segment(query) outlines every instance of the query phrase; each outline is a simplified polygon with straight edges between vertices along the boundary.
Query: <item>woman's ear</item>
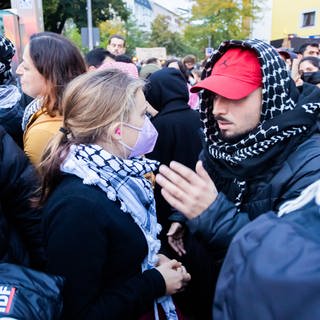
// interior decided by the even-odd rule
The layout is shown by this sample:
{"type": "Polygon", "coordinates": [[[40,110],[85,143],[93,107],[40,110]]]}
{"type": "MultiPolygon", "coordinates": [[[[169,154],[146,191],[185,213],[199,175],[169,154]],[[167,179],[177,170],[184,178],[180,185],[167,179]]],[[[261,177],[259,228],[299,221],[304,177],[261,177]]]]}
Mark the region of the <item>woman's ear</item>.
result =
{"type": "Polygon", "coordinates": [[[117,140],[115,141],[121,140],[122,136],[122,129],[121,122],[118,122],[111,125],[112,126],[108,129],[111,131],[109,131],[112,138],[112,139],[117,140]]]}

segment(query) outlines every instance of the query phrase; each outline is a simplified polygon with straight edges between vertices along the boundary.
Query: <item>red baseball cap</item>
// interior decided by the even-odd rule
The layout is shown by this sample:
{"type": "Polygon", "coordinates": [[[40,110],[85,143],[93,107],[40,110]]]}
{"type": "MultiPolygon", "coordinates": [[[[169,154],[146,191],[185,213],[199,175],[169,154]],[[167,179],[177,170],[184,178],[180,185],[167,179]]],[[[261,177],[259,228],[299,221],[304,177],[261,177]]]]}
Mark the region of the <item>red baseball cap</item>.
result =
{"type": "Polygon", "coordinates": [[[197,92],[203,89],[205,89],[232,100],[238,100],[244,98],[258,88],[262,86],[262,77],[261,66],[256,54],[252,50],[241,48],[231,48],[214,64],[211,75],[191,88],[190,92],[197,92]]]}

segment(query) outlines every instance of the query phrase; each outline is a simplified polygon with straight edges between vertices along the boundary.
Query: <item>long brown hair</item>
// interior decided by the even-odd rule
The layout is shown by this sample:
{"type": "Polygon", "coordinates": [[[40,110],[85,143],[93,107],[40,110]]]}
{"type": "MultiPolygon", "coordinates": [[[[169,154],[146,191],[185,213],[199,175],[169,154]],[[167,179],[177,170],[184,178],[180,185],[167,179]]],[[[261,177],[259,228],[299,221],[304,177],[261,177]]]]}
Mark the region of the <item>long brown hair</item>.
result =
{"type": "Polygon", "coordinates": [[[41,194],[38,204],[42,205],[48,197],[61,178],[60,166],[66,158],[69,149],[72,144],[92,144],[98,141],[111,139],[108,135],[108,129],[116,122],[127,122],[131,111],[135,105],[135,99],[137,91],[143,88],[144,82],[118,70],[108,69],[91,72],[78,77],[69,83],[64,93],[62,104],[64,119],[62,132],[60,132],[51,140],[46,149],[39,167],[42,180],[41,194]]]}
{"type": "Polygon", "coordinates": [[[57,113],[62,114],[61,102],[63,91],[68,83],[76,77],[86,72],[86,66],[83,58],[80,52],[76,46],[66,38],[58,34],[50,32],[43,32],[34,34],[30,38],[30,56],[34,65],[39,72],[45,79],[47,83],[43,99],[43,104],[45,107],[48,114],[54,117],[57,113]]]}

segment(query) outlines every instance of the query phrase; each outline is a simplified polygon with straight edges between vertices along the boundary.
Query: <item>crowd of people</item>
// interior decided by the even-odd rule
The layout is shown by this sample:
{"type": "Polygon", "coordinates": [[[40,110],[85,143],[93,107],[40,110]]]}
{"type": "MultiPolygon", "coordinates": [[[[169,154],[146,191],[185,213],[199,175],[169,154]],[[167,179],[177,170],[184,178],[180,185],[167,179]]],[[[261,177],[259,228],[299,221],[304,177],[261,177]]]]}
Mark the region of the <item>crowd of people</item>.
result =
{"type": "MultiPolygon", "coordinates": [[[[320,100],[320,79],[319,44],[307,43],[296,53],[284,48],[275,48],[260,40],[226,40],[198,69],[195,55],[163,62],[153,57],[138,65],[126,54],[126,39],[119,35],[110,36],[107,48],[96,48],[83,56],[74,44],[61,35],[48,32],[33,34],[24,50],[23,59],[16,70],[17,78],[12,74],[11,61],[15,53],[14,43],[0,35],[0,262],[33,269],[63,278],[61,319],[213,320],[259,319],[316,319],[320,316],[318,292],[320,287],[319,254],[320,239],[316,227],[320,220],[320,141],[319,122],[320,100]]],[[[0,316],[15,317],[7,307],[0,311],[0,316]]],[[[5,284],[0,271],[0,286],[5,284]]]]}

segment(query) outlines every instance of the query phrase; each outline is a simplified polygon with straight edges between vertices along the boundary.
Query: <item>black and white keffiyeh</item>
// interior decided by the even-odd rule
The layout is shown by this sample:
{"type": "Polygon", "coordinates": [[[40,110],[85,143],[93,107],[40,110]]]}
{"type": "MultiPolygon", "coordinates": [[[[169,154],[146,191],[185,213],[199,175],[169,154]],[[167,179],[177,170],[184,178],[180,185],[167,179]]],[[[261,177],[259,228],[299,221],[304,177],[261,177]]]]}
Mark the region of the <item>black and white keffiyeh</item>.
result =
{"type": "Polygon", "coordinates": [[[24,112],[21,125],[22,126],[22,130],[25,131],[28,123],[31,117],[42,108],[43,100],[42,98],[37,98],[33,100],[27,105],[27,106],[24,112]]]}
{"type": "Polygon", "coordinates": [[[21,98],[21,94],[19,90],[16,86],[12,85],[0,85],[0,108],[3,109],[11,108],[17,104],[20,100],[21,98]]]}
{"type": "MultiPolygon", "coordinates": [[[[98,145],[81,145],[72,145],[68,155],[61,166],[61,171],[75,175],[82,179],[84,184],[96,185],[102,189],[110,200],[120,202],[120,209],[125,213],[130,214],[135,222],[141,229],[148,243],[148,254],[142,264],[142,271],[150,269],[154,267],[158,261],[157,254],[161,245],[157,237],[161,230],[161,226],[157,222],[154,196],[151,183],[143,175],[156,170],[159,165],[157,161],[140,157],[128,159],[122,159],[111,154],[98,145]]],[[[157,300],[161,304],[169,320],[178,320],[174,305],[170,296],[166,296],[157,300]]],[[[155,306],[155,312],[157,318],[157,310],[155,306]]]]}
{"type": "Polygon", "coordinates": [[[254,50],[261,65],[262,79],[262,109],[260,122],[258,126],[238,142],[230,143],[223,140],[220,135],[218,126],[212,114],[213,106],[212,92],[204,90],[201,95],[201,119],[203,124],[207,151],[217,170],[223,172],[223,176],[236,177],[235,181],[241,191],[236,200],[238,206],[241,201],[241,196],[245,187],[245,180],[266,170],[273,158],[277,158],[279,154],[290,153],[315,130],[316,117],[320,109],[320,103],[319,90],[314,87],[308,91],[308,95],[300,94],[293,81],[290,77],[283,60],[272,46],[260,40],[249,40],[245,41],[232,40],[223,42],[220,46],[212,55],[206,66],[204,74],[206,78],[210,76],[213,66],[230,47],[240,47],[254,50]]]}
{"type": "Polygon", "coordinates": [[[12,42],[7,38],[2,35],[0,35],[0,85],[7,84],[8,84],[8,80],[10,82],[12,77],[11,68],[11,62],[13,57],[15,53],[15,48],[12,42]]]}

